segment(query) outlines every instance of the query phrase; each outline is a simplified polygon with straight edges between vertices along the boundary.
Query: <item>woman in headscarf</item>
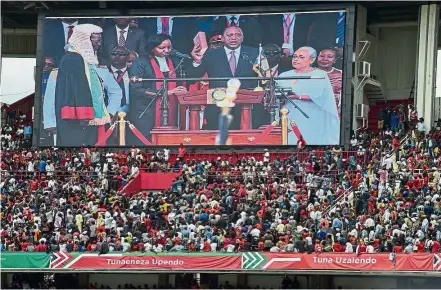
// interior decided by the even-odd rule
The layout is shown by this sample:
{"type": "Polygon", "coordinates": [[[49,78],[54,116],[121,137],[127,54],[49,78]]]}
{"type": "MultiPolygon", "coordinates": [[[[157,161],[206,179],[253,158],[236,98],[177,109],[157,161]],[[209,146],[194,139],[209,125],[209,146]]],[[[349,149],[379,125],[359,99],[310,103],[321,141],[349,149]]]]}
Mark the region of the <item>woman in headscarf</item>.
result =
{"type": "Polygon", "coordinates": [[[285,106],[289,111],[287,117],[294,121],[298,129],[297,134],[294,130],[288,134],[288,144],[293,145],[297,144],[300,134],[308,145],[338,144],[340,133],[340,121],[335,103],[334,95],[331,84],[325,71],[311,67],[317,57],[317,51],[310,47],[300,47],[294,54],[292,61],[293,69],[279,75],[279,77],[293,77],[293,79],[282,80],[278,80],[277,84],[284,88],[289,88],[292,92],[289,96],[292,102],[286,102],[285,106]],[[291,103],[293,102],[310,117],[307,118],[291,103]]]}
{"type": "MultiPolygon", "coordinates": [[[[131,106],[129,115],[129,119],[140,132],[149,140],[151,140],[151,129],[161,126],[161,119],[160,108],[162,97],[158,98],[147,108],[161,87],[163,83],[161,79],[166,78],[175,79],[180,71],[174,72],[178,62],[176,59],[169,56],[172,46],[171,36],[163,34],[157,34],[148,38],[147,43],[147,47],[148,55],[142,56],[135,60],[129,70],[129,76],[139,78],[156,78],[160,81],[149,81],[135,82],[130,84],[130,93],[134,100],[130,104],[131,106]]],[[[178,86],[176,82],[168,82],[168,126],[176,126],[177,107],[177,102],[176,95],[186,93],[186,88],[182,86],[178,86]]],[[[134,143],[137,145],[143,145],[137,139],[134,143]]]]}

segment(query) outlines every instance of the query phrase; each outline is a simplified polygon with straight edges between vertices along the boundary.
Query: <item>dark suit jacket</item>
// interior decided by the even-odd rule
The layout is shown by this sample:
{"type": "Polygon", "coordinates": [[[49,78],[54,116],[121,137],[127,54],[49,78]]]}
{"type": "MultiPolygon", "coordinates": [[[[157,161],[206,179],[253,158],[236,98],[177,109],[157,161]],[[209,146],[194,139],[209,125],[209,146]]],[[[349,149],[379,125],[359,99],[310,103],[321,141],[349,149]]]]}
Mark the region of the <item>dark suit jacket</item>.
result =
{"type": "MultiPolygon", "coordinates": [[[[258,49],[245,46],[241,46],[241,55],[239,58],[235,75],[233,75],[230,69],[228,58],[224,48],[212,49],[207,51],[200,66],[196,68],[193,65],[190,60],[186,64],[187,75],[191,77],[202,77],[206,72],[209,77],[226,77],[230,78],[237,77],[255,77],[258,75],[253,71],[251,62],[254,62],[258,55],[258,49]],[[245,54],[249,60],[244,57],[245,54]]],[[[218,120],[219,110],[216,105],[208,105],[205,110],[205,117],[207,124],[202,128],[207,129],[217,129],[218,125],[218,120]]],[[[260,103],[254,106],[253,113],[253,128],[257,128],[261,125],[266,123],[269,115],[263,111],[263,107],[260,103]]],[[[239,129],[240,121],[240,111],[237,106],[232,109],[233,120],[230,129],[239,129]]],[[[241,89],[254,89],[257,85],[257,80],[241,80],[241,89]]],[[[227,85],[227,80],[223,81],[209,81],[209,88],[226,87],[227,85]]]]}
{"type": "MultiPolygon", "coordinates": [[[[172,36],[172,44],[173,48],[179,51],[184,53],[189,54],[193,48],[193,39],[196,35],[198,31],[198,27],[196,18],[192,17],[174,17],[171,38],[172,36]]],[[[139,18],[138,23],[139,27],[145,31],[147,39],[151,36],[157,34],[157,17],[150,17],[148,18],[139,18]]]]}
{"type": "MultiPolygon", "coordinates": [[[[303,46],[309,46],[319,50],[325,47],[335,46],[336,42],[337,26],[337,21],[338,13],[329,12],[327,13],[298,13],[295,20],[294,27],[293,45],[295,50],[303,46]]],[[[282,46],[284,41],[283,32],[283,14],[278,14],[276,15],[265,15],[259,16],[259,21],[262,28],[262,45],[271,44],[275,44],[282,46]]]]}
{"type": "MultiPolygon", "coordinates": [[[[146,55],[146,42],[145,33],[142,29],[136,28],[129,28],[126,41],[126,45],[125,45],[127,49],[132,50],[136,52],[140,55],[146,55]]],[[[107,60],[107,63],[110,63],[110,54],[113,49],[118,46],[118,42],[119,34],[117,37],[117,32],[115,26],[104,31],[103,36],[102,51],[103,55],[102,56],[104,60],[107,60]]]]}
{"type": "MultiPolygon", "coordinates": [[[[64,30],[61,19],[46,19],[44,27],[44,38],[45,36],[43,47],[43,52],[45,57],[49,57],[53,58],[55,64],[57,67],[61,59],[65,54],[64,46],[66,46],[65,39],[64,30]]],[[[87,23],[96,24],[86,19],[79,19],[77,24],[83,24],[87,23]]]]}
{"type": "MultiPolygon", "coordinates": [[[[235,74],[233,77],[229,64],[229,60],[224,48],[210,49],[204,55],[201,65],[196,68],[193,65],[191,61],[187,61],[186,66],[187,76],[196,77],[202,77],[206,72],[209,77],[227,77],[231,78],[236,77],[257,77],[257,74],[253,70],[250,61],[253,62],[257,59],[258,53],[258,49],[246,46],[241,46],[241,55],[239,58],[235,74]],[[249,61],[245,59],[247,55],[249,61]]],[[[241,89],[254,89],[257,85],[257,81],[253,80],[249,81],[245,81],[241,80],[241,89]]],[[[209,86],[211,88],[222,87],[226,87],[227,81],[210,81],[209,86]]]]}
{"type": "MultiPolygon", "coordinates": [[[[239,26],[243,32],[243,45],[258,48],[261,41],[261,34],[262,34],[260,25],[256,18],[249,16],[240,16],[239,21],[239,26]]],[[[217,32],[222,34],[224,30],[227,26],[227,18],[223,15],[213,22],[213,32],[217,32]]]]}

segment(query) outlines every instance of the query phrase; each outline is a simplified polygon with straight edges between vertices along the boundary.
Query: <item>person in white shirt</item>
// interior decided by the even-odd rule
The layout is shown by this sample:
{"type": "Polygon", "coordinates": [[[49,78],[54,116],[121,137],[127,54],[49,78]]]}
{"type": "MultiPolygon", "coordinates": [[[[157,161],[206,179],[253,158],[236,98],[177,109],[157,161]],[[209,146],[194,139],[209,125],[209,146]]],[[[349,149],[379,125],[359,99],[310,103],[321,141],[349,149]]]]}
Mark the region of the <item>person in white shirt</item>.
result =
{"type": "Polygon", "coordinates": [[[28,163],[28,167],[27,171],[30,172],[34,172],[34,165],[32,161],[29,161],[28,163]]]}
{"type": "Polygon", "coordinates": [[[370,217],[366,219],[364,226],[366,229],[370,229],[375,227],[375,223],[374,220],[370,217]]]}
{"type": "Polygon", "coordinates": [[[128,113],[130,100],[130,93],[129,89],[130,81],[128,72],[127,63],[129,59],[129,50],[123,46],[116,46],[112,51],[110,55],[111,59],[111,64],[108,68],[114,79],[121,89],[122,91],[122,97],[120,101],[120,107],[118,111],[128,113]]]}
{"type": "Polygon", "coordinates": [[[366,248],[366,252],[369,253],[374,253],[375,251],[374,246],[373,248],[372,242],[369,242],[368,246],[366,248]]]}
{"type": "Polygon", "coordinates": [[[353,245],[348,241],[345,246],[345,252],[347,253],[351,253],[355,252],[353,250],[353,245]]]}
{"type": "Polygon", "coordinates": [[[426,131],[426,127],[424,122],[424,118],[420,118],[419,121],[416,126],[418,134],[418,140],[421,140],[422,137],[423,139],[426,131]]]}
{"type": "Polygon", "coordinates": [[[170,152],[170,150],[165,148],[163,149],[164,153],[164,160],[167,161],[169,160],[170,152]]]}

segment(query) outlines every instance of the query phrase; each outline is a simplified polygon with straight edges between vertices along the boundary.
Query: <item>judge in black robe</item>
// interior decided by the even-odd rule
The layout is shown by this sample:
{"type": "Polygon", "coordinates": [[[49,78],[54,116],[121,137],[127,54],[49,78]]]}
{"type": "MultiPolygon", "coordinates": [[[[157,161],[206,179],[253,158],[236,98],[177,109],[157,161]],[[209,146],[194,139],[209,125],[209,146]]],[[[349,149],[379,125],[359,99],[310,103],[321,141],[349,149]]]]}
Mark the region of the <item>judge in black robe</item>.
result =
{"type": "MultiPolygon", "coordinates": [[[[101,35],[102,29],[97,26],[89,24],[86,24],[76,27],[69,42],[72,48],[77,46],[80,50],[69,50],[63,57],[60,62],[55,91],[55,112],[57,124],[57,146],[75,146],[92,145],[96,144],[98,137],[98,125],[96,122],[111,122],[108,113],[98,117],[95,113],[95,109],[104,109],[104,98],[96,100],[95,105],[92,99],[92,94],[86,74],[85,69],[85,62],[88,64],[98,64],[97,58],[93,56],[98,49],[101,43],[101,35]],[[92,42],[86,45],[82,42],[92,42]],[[91,120],[95,124],[91,126],[91,120]],[[83,57],[83,54],[88,57],[83,57]]],[[[91,76],[91,79],[97,80],[96,76],[91,76]]],[[[103,89],[102,86],[97,89],[103,89]]]]}
{"type": "MultiPolygon", "coordinates": [[[[151,130],[155,127],[161,126],[160,113],[160,105],[162,93],[159,94],[159,98],[154,99],[157,93],[161,88],[162,81],[155,82],[153,81],[143,81],[141,82],[132,82],[130,85],[130,93],[131,99],[129,113],[129,120],[142,134],[146,139],[151,140],[151,130]]],[[[173,78],[179,77],[179,71],[174,71],[179,61],[169,56],[171,49],[171,39],[170,35],[159,34],[148,37],[147,44],[147,48],[148,56],[141,56],[133,62],[133,64],[129,69],[129,76],[139,78],[154,78],[163,79],[164,77],[173,78]]],[[[185,93],[186,89],[182,86],[177,86],[176,82],[168,82],[169,111],[168,126],[175,126],[177,123],[177,100],[175,95],[181,93],[185,93]]],[[[143,145],[137,138],[131,142],[136,145],[143,145]]]]}
{"type": "Polygon", "coordinates": [[[67,52],[60,62],[55,94],[55,103],[57,126],[57,146],[74,146],[93,145],[97,142],[98,126],[88,126],[87,121],[93,119],[93,111],[92,98],[87,79],[84,72],[85,70],[83,59],[79,54],[71,52],[67,52]]]}

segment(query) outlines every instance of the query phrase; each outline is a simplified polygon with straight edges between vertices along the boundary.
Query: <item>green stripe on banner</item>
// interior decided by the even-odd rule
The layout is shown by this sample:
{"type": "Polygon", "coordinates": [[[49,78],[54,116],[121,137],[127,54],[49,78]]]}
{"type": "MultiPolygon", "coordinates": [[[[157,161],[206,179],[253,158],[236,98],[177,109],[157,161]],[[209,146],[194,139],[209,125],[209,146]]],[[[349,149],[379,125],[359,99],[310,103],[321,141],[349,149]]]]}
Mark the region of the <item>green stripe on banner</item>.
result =
{"type": "Polygon", "coordinates": [[[50,262],[50,255],[43,253],[22,253],[18,252],[14,253],[2,252],[1,255],[1,269],[16,269],[25,268],[30,269],[45,268],[49,268],[50,262]]]}

